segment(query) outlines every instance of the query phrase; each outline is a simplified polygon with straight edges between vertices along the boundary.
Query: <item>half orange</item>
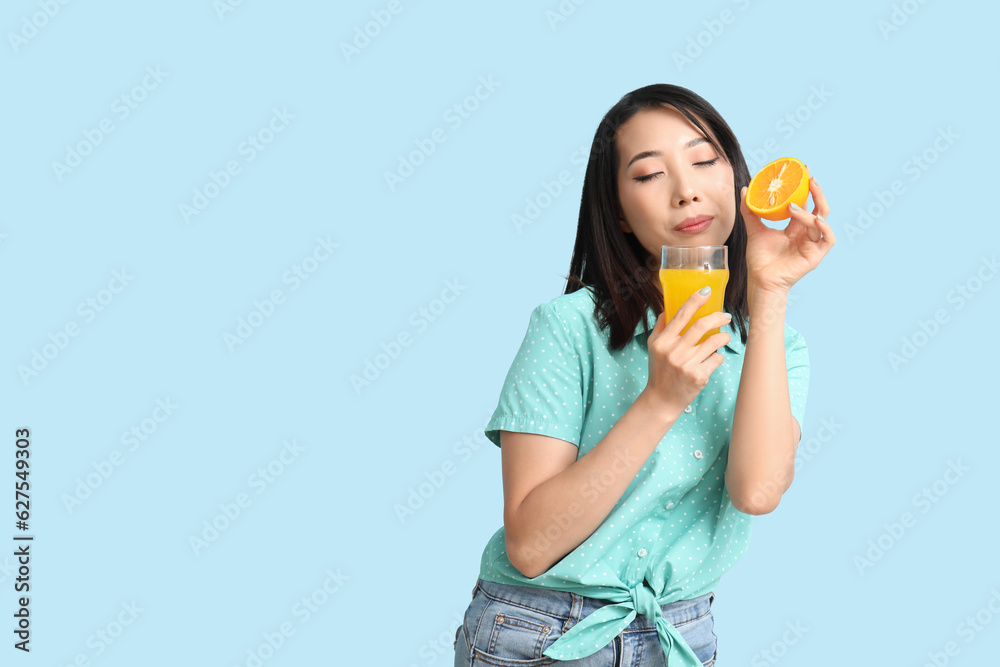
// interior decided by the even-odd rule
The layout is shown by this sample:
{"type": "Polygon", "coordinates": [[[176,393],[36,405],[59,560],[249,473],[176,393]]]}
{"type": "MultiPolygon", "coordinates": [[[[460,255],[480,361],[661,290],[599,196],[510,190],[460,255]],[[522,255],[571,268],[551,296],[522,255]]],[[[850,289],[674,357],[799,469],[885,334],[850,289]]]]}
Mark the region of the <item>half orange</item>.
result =
{"type": "Polygon", "coordinates": [[[801,207],[805,206],[809,192],[809,176],[808,169],[800,160],[790,157],[784,157],[773,161],[762,168],[753,178],[748,187],[746,196],[748,208],[761,218],[774,221],[790,218],[789,204],[793,202],[801,207]]]}

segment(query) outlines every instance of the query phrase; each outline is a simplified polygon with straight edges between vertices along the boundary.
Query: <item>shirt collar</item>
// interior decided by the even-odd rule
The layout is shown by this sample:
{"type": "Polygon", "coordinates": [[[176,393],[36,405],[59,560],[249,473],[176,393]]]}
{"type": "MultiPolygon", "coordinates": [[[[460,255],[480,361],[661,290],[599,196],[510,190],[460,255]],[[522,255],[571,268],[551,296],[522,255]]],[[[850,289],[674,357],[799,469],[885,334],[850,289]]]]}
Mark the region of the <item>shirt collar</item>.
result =
{"type": "MultiPolygon", "coordinates": [[[[739,354],[744,351],[745,346],[741,341],[739,330],[735,326],[735,322],[732,321],[724,327],[720,328],[720,331],[724,331],[729,334],[731,339],[729,343],[718,350],[721,351],[725,350],[733,354],[739,354]]],[[[652,308],[648,308],[646,314],[645,321],[648,326],[649,330],[653,330],[657,317],[652,308]]],[[[634,335],[635,339],[643,341],[645,343],[647,336],[644,331],[642,318],[639,320],[634,335]]],[[[732,313],[728,309],[724,307],[723,312],[732,313]]]]}

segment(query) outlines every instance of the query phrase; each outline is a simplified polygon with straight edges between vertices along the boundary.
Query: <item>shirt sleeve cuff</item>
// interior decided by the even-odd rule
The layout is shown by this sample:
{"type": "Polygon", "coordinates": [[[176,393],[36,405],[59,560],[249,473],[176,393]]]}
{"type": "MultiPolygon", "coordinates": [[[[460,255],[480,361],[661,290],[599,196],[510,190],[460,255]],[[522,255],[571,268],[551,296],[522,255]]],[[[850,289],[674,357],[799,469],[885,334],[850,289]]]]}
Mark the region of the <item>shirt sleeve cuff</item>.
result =
{"type": "Polygon", "coordinates": [[[564,440],[579,448],[579,439],[580,431],[579,427],[572,427],[542,418],[515,417],[508,415],[498,415],[491,418],[485,429],[485,436],[497,446],[501,447],[500,434],[501,430],[542,435],[548,436],[564,440]]]}

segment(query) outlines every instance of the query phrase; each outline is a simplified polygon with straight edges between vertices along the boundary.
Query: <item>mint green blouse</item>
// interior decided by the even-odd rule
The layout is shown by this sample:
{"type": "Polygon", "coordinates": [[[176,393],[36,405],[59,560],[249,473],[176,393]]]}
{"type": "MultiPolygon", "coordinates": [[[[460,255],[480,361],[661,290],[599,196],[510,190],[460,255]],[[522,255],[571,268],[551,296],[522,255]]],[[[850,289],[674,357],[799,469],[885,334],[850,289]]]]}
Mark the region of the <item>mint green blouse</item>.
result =
{"type": "MultiPolygon", "coordinates": [[[[718,351],[726,357],[704,388],[670,428],[609,515],[587,539],[540,576],[527,578],[511,565],[506,552],[503,526],[491,537],[482,553],[479,578],[495,582],[556,590],[611,601],[570,628],[542,652],[557,660],[579,659],[597,652],[627,627],[639,612],[654,620],[668,667],[701,667],[700,661],[675,627],[662,616],[660,606],[712,592],[723,574],[739,561],[749,545],[752,516],[735,509],[724,484],[730,433],[745,349],[732,322],[725,327],[732,341],[718,351]]],[[[609,352],[607,334],[600,331],[593,313],[594,299],[589,289],[581,289],[540,304],[531,312],[527,331],[503,384],[498,403],[484,433],[499,448],[501,430],[549,435],[577,445],[579,459],[598,443],[632,404],[648,381],[647,339],[641,320],[629,345],[617,352],[609,352]]],[[[808,349],[802,336],[785,323],[785,349],[791,411],[801,427],[803,423],[809,375],[808,349]]],[[[651,330],[657,317],[650,308],[645,321],[651,330]]]]}

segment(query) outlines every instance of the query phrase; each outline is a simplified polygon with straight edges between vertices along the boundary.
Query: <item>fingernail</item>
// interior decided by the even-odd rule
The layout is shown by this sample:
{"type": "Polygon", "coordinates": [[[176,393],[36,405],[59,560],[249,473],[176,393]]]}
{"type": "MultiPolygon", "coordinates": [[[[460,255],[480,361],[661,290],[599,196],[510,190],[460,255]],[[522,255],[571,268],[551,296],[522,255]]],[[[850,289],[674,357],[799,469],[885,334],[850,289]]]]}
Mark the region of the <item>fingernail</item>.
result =
{"type": "Polygon", "coordinates": [[[710,286],[706,286],[701,289],[700,289],[698,293],[703,296],[705,296],[709,295],[711,291],[711,287],[710,286]]]}
{"type": "Polygon", "coordinates": [[[728,320],[730,320],[732,319],[732,315],[729,313],[724,313],[724,314],[728,320]]]}
{"type": "Polygon", "coordinates": [[[817,215],[817,219],[825,223],[826,222],[824,217],[820,215],[817,215]]]}
{"type": "Polygon", "coordinates": [[[790,209],[794,211],[798,211],[802,208],[795,203],[795,202],[791,202],[790,205],[790,209]]]}

